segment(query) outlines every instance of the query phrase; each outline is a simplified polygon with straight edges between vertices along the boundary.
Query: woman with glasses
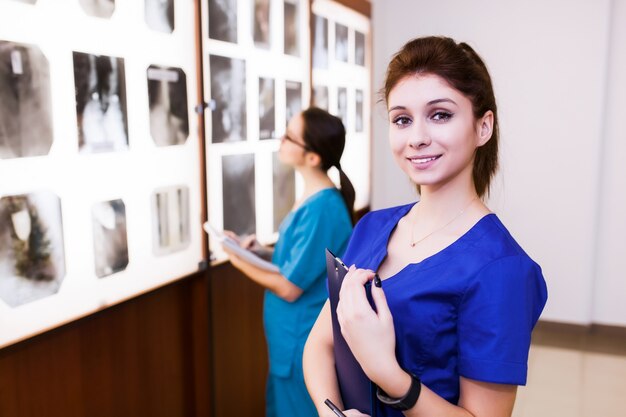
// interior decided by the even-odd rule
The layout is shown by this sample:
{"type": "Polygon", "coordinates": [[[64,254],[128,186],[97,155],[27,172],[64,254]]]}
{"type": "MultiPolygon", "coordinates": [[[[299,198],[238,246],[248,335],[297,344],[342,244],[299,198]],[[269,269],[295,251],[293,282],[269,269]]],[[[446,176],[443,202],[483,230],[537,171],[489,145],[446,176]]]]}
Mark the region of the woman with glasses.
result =
{"type": "Polygon", "coordinates": [[[310,108],[293,117],[288,124],[286,132],[282,138],[279,153],[280,161],[294,168],[301,176],[304,182],[304,192],[279,227],[279,237],[274,250],[261,246],[252,235],[240,241],[241,246],[256,251],[260,250],[272,253],[272,262],[279,267],[280,272],[270,272],[258,268],[233,254],[229,253],[232,264],[252,280],[266,288],[264,303],[264,325],[269,354],[269,373],[266,396],[267,402],[266,417],[314,417],[317,413],[305,386],[302,368],[302,354],[307,337],[327,297],[326,282],[325,247],[337,254],[343,254],[352,231],[352,212],[355,195],[353,186],[341,168],[340,161],[345,145],[345,129],[340,119],[318,108],[310,108]],[[337,189],[327,174],[329,169],[334,166],[339,171],[341,189],[337,189]]]}

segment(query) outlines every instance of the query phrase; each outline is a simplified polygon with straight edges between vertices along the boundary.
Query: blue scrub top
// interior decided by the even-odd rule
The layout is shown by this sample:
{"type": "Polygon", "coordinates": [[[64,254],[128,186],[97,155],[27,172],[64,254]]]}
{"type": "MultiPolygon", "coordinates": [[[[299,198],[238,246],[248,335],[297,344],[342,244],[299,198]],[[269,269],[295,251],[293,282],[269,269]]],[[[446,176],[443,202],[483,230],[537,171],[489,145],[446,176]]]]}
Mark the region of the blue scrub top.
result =
{"type": "Polygon", "coordinates": [[[335,188],[326,188],[311,196],[298,208],[288,214],[279,227],[279,238],[274,251],[272,262],[280,267],[280,273],[304,291],[295,302],[287,302],[269,291],[265,291],[264,306],[264,324],[269,354],[270,374],[277,376],[286,377],[290,375],[292,366],[301,366],[302,349],[310,331],[327,297],[325,251],[326,247],[336,254],[344,252],[352,231],[351,219],[340,192],[335,188]]]}
{"type": "MultiPolygon", "coordinates": [[[[527,363],[532,330],[542,311],[547,299],[547,288],[540,267],[523,251],[495,214],[488,214],[450,246],[418,263],[410,264],[393,276],[381,282],[393,317],[396,335],[396,355],[401,366],[419,376],[425,385],[451,403],[459,403],[459,376],[494,383],[526,385],[527,363]]],[[[368,213],[356,227],[343,260],[347,264],[376,271],[386,257],[388,241],[399,220],[407,214],[413,204],[368,213]]],[[[377,401],[377,416],[403,416],[400,412],[383,406],[377,401]]]]}

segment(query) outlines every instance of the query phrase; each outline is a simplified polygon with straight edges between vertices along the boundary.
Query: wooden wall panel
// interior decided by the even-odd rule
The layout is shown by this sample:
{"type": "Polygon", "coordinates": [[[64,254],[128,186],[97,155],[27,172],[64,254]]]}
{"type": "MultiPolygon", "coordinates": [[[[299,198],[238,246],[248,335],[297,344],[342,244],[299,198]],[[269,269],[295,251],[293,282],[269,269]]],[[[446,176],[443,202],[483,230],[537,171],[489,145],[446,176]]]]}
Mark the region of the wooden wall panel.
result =
{"type": "Polygon", "coordinates": [[[360,13],[369,18],[371,18],[371,1],[367,0],[335,0],[336,2],[354,10],[360,13]]]}
{"type": "Polygon", "coordinates": [[[155,416],[171,417],[184,416],[210,416],[210,393],[208,295],[208,274],[200,273],[116,306],[0,351],[0,417],[60,416],[66,417],[155,416]]]}
{"type": "Polygon", "coordinates": [[[267,349],[264,336],[262,318],[263,288],[248,279],[228,263],[214,267],[211,276],[211,316],[213,363],[214,415],[221,417],[255,417],[265,415],[265,388],[268,369],[267,349]]]}

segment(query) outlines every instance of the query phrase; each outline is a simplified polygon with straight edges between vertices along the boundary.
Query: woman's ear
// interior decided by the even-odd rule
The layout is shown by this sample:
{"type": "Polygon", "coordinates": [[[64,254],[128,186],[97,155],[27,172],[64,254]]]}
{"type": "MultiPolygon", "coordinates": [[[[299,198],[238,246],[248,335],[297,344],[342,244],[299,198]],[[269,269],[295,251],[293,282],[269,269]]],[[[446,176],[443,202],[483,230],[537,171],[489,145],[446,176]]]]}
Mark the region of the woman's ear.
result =
{"type": "Polygon", "coordinates": [[[490,138],[491,138],[493,133],[494,115],[492,111],[488,110],[479,120],[477,126],[478,140],[478,147],[482,146],[487,143],[490,138]]]}
{"type": "Polygon", "coordinates": [[[305,153],[305,159],[307,164],[311,167],[321,167],[322,161],[321,157],[315,152],[309,151],[305,153]]]}

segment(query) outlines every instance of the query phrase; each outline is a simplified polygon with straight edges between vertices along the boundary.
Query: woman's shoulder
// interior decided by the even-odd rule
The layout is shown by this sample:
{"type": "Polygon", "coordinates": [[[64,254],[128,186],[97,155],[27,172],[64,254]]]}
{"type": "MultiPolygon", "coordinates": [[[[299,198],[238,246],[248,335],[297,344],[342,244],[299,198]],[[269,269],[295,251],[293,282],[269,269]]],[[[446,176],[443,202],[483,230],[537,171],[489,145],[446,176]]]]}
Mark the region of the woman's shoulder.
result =
{"type": "Polygon", "coordinates": [[[481,240],[483,244],[493,246],[500,249],[503,253],[501,254],[504,256],[520,254],[525,254],[524,250],[498,216],[494,213],[490,213],[482,218],[481,222],[485,222],[484,233],[481,240]]]}
{"type": "Polygon", "coordinates": [[[307,198],[302,204],[300,208],[304,210],[318,209],[318,208],[327,206],[327,205],[342,201],[341,193],[338,189],[333,187],[324,188],[316,192],[307,198]]]}
{"type": "Polygon", "coordinates": [[[337,188],[325,188],[312,195],[298,208],[294,214],[296,219],[308,219],[312,221],[317,218],[323,218],[329,221],[346,221],[351,224],[350,220],[350,216],[344,202],[340,192],[337,188]]]}
{"type": "Polygon", "coordinates": [[[491,213],[482,218],[479,223],[481,233],[477,234],[477,238],[474,243],[474,247],[481,252],[481,256],[483,264],[488,264],[505,259],[516,259],[521,262],[538,267],[538,265],[529,255],[518,242],[509,230],[495,213],[491,213]]]}
{"type": "Polygon", "coordinates": [[[525,300],[533,300],[537,318],[547,300],[547,288],[541,266],[530,257],[496,215],[492,213],[484,217],[478,225],[481,232],[472,246],[473,250],[467,247],[465,261],[470,257],[474,260],[466,264],[470,264],[471,278],[467,282],[465,295],[479,293],[487,297],[499,297],[508,300],[510,296],[525,300]]]}

